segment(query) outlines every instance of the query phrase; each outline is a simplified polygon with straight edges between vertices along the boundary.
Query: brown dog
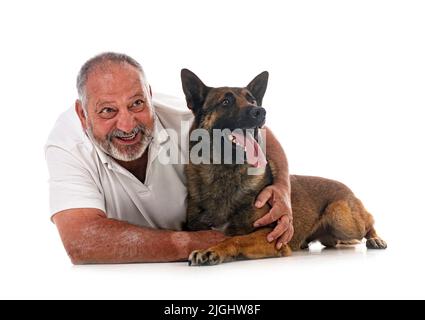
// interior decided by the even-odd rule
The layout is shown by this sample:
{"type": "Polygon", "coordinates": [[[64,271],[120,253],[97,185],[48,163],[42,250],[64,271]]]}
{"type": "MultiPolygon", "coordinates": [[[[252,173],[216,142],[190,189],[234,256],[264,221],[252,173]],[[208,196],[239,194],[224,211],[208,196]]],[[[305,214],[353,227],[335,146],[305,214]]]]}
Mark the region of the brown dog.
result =
{"type": "MultiPolygon", "coordinates": [[[[255,208],[254,203],[257,196],[262,189],[273,182],[273,164],[269,160],[261,174],[253,175],[248,174],[248,170],[252,168],[251,153],[253,149],[262,154],[258,145],[258,129],[264,125],[266,112],[261,106],[268,82],[268,73],[264,72],[259,75],[245,88],[234,88],[226,87],[214,88],[208,87],[191,71],[183,68],[181,75],[183,88],[188,106],[192,111],[195,117],[192,130],[200,128],[205,129],[212,139],[214,129],[228,129],[233,134],[227,135],[230,140],[222,139],[219,146],[211,144],[208,156],[211,164],[190,162],[186,167],[188,198],[187,227],[191,230],[217,229],[232,237],[206,250],[193,251],[189,258],[189,265],[212,265],[241,258],[250,259],[285,256],[291,255],[291,250],[300,250],[308,247],[309,242],[319,240],[324,246],[335,246],[339,243],[366,238],[366,247],[374,249],[386,249],[386,244],[377,234],[373,226],[373,217],[366,210],[360,200],[356,198],[351,190],[340,182],[318,177],[291,175],[291,198],[294,222],[294,235],[290,243],[277,250],[274,243],[268,243],[265,236],[271,231],[273,226],[257,229],[252,228],[253,222],[269,211],[268,205],[260,209],[255,208]],[[213,154],[215,149],[224,150],[226,143],[232,145],[232,164],[223,164],[224,155],[219,155],[220,164],[214,164],[213,154]],[[242,150],[243,162],[235,163],[237,150],[242,150]],[[246,135],[244,140],[239,134],[233,133],[237,129],[242,129],[246,135]]],[[[190,151],[196,146],[195,142],[191,142],[190,151]]]]}

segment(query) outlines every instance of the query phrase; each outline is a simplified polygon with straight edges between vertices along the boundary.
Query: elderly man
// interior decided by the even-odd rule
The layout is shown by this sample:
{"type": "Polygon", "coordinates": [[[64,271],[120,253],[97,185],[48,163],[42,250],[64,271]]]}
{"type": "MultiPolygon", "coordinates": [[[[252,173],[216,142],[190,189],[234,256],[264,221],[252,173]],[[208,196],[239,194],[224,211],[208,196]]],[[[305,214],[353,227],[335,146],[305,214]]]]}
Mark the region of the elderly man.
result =
{"type": "MultiPolygon", "coordinates": [[[[87,61],[82,67],[77,79],[79,98],[75,104],[75,110],[69,110],[60,116],[48,139],[45,151],[50,177],[50,204],[52,219],[58,229],[65,248],[73,264],[98,263],[165,262],[186,260],[192,250],[206,248],[227,238],[221,233],[213,230],[192,232],[182,230],[185,221],[186,207],[186,191],[183,164],[163,164],[157,157],[164,143],[174,143],[181,151],[184,142],[173,139],[164,128],[182,132],[183,137],[188,137],[188,129],[181,124],[191,120],[192,114],[186,109],[174,107],[182,104],[179,100],[164,96],[153,96],[141,65],[125,54],[103,53],[87,61]]],[[[272,186],[265,188],[258,197],[256,204],[259,208],[268,202],[273,206],[270,212],[256,222],[256,226],[266,225],[278,220],[276,228],[268,236],[268,241],[276,241],[277,247],[289,241],[293,234],[292,219],[289,197],[290,190],[286,158],[282,148],[267,128],[267,153],[278,165],[278,177],[272,186]]]]}

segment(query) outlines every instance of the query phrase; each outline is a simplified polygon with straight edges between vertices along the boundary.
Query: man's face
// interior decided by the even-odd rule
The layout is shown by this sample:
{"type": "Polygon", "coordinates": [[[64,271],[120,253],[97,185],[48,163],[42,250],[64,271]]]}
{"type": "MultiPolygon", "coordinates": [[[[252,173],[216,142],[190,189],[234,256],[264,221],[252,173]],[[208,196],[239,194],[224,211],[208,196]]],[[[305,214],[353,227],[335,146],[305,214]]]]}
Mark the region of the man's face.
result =
{"type": "Polygon", "coordinates": [[[106,65],[97,66],[89,73],[86,84],[86,102],[87,118],[81,110],[77,111],[84,128],[95,144],[115,159],[123,161],[131,161],[139,159],[143,154],[152,139],[152,134],[154,127],[154,114],[152,106],[150,89],[136,68],[128,64],[123,63],[107,62],[106,65]]]}

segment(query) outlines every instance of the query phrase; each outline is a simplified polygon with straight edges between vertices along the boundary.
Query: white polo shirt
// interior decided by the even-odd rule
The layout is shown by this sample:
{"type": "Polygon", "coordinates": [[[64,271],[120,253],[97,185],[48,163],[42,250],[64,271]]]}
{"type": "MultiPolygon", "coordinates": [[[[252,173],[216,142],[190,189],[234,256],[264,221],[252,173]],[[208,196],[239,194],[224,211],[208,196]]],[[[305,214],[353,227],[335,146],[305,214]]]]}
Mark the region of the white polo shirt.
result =
{"type": "Polygon", "coordinates": [[[77,115],[73,107],[62,114],[58,119],[48,138],[45,149],[45,153],[50,177],[49,181],[50,193],[50,214],[52,215],[63,210],[75,208],[97,208],[106,213],[107,217],[126,221],[135,225],[172,230],[181,230],[182,226],[186,219],[186,201],[187,191],[185,185],[184,164],[162,164],[159,160],[159,155],[166,150],[165,145],[171,143],[184,153],[187,149],[186,144],[188,133],[188,126],[181,127],[182,121],[191,122],[193,117],[184,100],[164,95],[154,94],[153,103],[158,120],[153,140],[149,147],[149,155],[145,183],[141,182],[112,158],[96,147],[84,133],[77,115]],[[177,139],[176,135],[168,134],[163,128],[175,130],[181,138],[177,139]]]}

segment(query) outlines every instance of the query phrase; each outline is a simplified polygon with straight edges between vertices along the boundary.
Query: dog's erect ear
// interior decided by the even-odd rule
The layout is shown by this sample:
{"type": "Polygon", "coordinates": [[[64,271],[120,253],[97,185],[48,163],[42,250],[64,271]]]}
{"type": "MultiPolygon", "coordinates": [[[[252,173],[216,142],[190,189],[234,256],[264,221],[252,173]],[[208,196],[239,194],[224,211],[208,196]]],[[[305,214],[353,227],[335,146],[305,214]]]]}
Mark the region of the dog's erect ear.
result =
{"type": "Polygon", "coordinates": [[[187,69],[181,69],[181,77],[183,90],[186,97],[186,101],[189,108],[195,113],[202,107],[206,97],[211,87],[207,87],[194,73],[187,69]]]}
{"type": "Polygon", "coordinates": [[[260,106],[262,105],[262,101],[267,88],[269,74],[266,70],[253,79],[248,85],[247,88],[254,96],[256,100],[258,105],[260,106]]]}

